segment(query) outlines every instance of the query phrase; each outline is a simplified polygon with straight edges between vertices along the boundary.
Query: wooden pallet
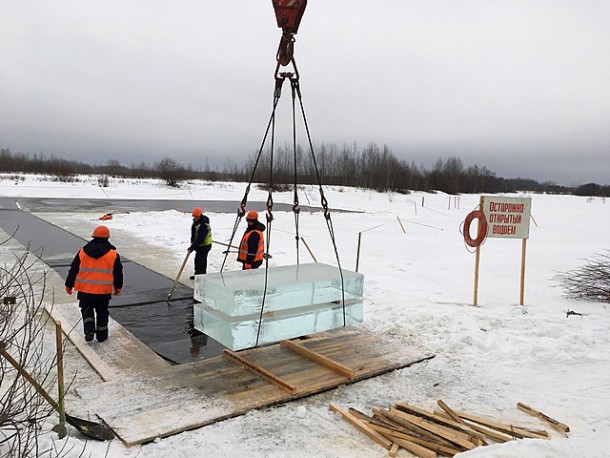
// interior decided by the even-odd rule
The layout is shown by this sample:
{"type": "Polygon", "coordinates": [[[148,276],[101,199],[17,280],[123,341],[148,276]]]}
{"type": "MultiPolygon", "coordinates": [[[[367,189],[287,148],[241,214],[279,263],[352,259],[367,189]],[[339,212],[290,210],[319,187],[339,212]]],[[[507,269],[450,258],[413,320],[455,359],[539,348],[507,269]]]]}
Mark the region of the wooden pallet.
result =
{"type": "Polygon", "coordinates": [[[94,387],[80,388],[78,392],[90,409],[107,422],[127,446],[139,444],[244,414],[250,410],[288,401],[331,389],[344,384],[352,383],[432,358],[433,355],[393,342],[386,342],[359,328],[348,327],[334,330],[264,347],[236,352],[227,351],[224,356],[169,368],[149,377],[136,377],[104,383],[94,387]]]}

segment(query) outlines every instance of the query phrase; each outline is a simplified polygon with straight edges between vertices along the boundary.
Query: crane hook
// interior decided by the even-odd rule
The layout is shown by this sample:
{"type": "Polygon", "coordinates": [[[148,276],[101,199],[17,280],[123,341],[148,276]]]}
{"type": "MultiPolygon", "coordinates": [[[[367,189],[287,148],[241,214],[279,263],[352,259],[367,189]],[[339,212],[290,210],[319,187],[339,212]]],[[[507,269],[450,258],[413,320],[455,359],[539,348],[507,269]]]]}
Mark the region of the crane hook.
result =
{"type": "Polygon", "coordinates": [[[294,52],[294,36],[297,32],[303,14],[308,0],[272,0],[278,26],[283,30],[276,56],[279,65],[286,66],[292,61],[294,52]]]}

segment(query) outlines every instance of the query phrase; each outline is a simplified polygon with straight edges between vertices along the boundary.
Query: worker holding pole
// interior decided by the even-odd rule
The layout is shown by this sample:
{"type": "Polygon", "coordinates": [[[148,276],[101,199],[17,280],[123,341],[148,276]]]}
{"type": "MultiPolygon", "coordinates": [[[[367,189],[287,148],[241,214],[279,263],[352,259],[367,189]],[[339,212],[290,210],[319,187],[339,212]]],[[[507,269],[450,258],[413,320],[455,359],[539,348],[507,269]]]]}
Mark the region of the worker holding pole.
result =
{"type": "Polygon", "coordinates": [[[257,269],[262,265],[265,250],[264,241],[264,236],[263,232],[266,228],[265,225],[258,221],[258,212],[251,210],[246,214],[246,220],[248,225],[241,241],[237,260],[242,263],[242,270],[257,269]]]}
{"type": "Polygon", "coordinates": [[[189,278],[194,281],[195,275],[207,274],[207,259],[213,243],[212,234],[209,218],[203,214],[201,207],[195,207],[192,212],[193,220],[191,228],[191,243],[188,249],[189,254],[195,250],[194,271],[194,275],[189,278]]]}

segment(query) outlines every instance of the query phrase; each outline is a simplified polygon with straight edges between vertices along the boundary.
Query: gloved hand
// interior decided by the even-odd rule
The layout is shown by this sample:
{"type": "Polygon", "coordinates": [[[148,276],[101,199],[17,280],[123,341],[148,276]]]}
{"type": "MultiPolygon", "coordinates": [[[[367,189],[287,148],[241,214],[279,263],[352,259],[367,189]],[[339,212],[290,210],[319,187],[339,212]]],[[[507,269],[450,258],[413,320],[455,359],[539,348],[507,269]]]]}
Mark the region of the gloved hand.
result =
{"type": "Polygon", "coordinates": [[[121,294],[122,288],[119,288],[115,289],[115,290],[113,294],[115,296],[119,296],[121,294]]]}
{"type": "Polygon", "coordinates": [[[68,295],[72,295],[73,291],[73,288],[66,286],[65,285],[65,290],[68,295]]]}
{"type": "Polygon", "coordinates": [[[251,265],[247,263],[243,263],[243,264],[245,268],[245,270],[247,270],[251,269],[251,265]]]}

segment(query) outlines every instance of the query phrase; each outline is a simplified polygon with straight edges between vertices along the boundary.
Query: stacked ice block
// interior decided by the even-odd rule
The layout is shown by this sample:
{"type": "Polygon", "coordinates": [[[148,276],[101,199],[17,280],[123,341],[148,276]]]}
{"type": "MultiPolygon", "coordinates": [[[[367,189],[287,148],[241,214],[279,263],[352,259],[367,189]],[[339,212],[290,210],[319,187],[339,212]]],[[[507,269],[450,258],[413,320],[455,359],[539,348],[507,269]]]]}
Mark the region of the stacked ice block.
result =
{"type": "MultiPolygon", "coordinates": [[[[267,286],[258,344],[262,345],[343,326],[345,309],[345,325],[362,322],[363,275],[320,263],[312,263],[268,268],[267,286]],[[343,276],[343,291],[341,273],[343,276]]],[[[256,343],[261,309],[265,287],[265,267],[256,270],[238,271],[195,276],[194,298],[200,302],[194,306],[194,327],[233,350],[254,347],[256,343]]]]}

